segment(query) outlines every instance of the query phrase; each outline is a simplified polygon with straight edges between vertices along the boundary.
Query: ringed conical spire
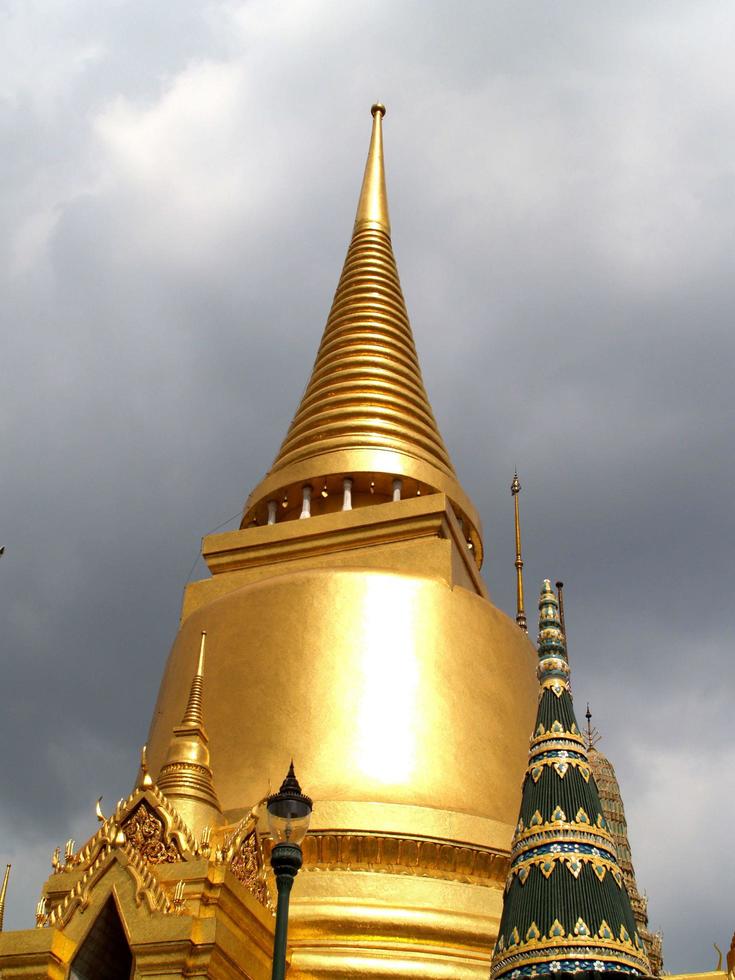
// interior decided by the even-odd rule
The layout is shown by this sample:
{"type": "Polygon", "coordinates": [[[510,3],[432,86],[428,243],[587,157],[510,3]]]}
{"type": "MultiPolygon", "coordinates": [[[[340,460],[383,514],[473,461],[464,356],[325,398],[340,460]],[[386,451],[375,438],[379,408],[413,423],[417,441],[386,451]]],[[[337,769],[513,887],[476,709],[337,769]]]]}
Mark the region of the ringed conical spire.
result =
{"type": "Polygon", "coordinates": [[[576,722],[569,685],[569,670],[557,599],[548,580],[544,581],[539,604],[538,676],[541,688],[538,711],[522,793],[520,814],[512,844],[511,859],[498,938],[492,957],[491,980],[591,971],[602,977],[624,974],[635,977],[651,975],[644,947],[635,923],[613,839],[607,825],[582,736],[576,722]]]}
{"type": "Polygon", "coordinates": [[[203,826],[219,822],[221,808],[215,791],[208,747],[208,739],[204,726],[202,702],[206,631],[202,631],[197,667],[191,686],[186,708],[180,725],[174,728],[165,763],[161,768],[157,781],[158,788],[172,800],[192,830],[201,830],[203,826]]]}
{"type": "Polygon", "coordinates": [[[273,522],[273,508],[279,503],[279,519],[301,515],[302,491],[307,485],[311,515],[330,510],[344,479],[351,480],[352,506],[393,499],[393,482],[400,479],[402,497],[433,492],[446,492],[458,513],[478,564],[482,557],[481,529],[478,514],[457,479],[426,394],[391,243],[383,153],[382,128],[385,107],[379,103],[372,106],[373,127],[351,242],[307,388],[270,472],[248,498],[242,524],[273,522]]]}

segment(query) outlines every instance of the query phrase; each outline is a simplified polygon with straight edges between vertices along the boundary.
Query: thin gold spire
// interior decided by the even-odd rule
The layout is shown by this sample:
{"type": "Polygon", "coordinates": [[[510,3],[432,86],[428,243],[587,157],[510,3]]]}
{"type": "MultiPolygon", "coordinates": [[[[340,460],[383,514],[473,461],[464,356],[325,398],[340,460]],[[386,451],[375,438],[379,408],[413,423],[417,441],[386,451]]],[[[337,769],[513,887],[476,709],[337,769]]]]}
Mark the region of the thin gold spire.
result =
{"type": "Polygon", "coordinates": [[[182,720],[182,726],[196,727],[203,728],[204,724],[202,707],[203,693],[203,676],[205,653],[206,633],[204,629],[201,633],[200,649],[197,669],[192,683],[186,710],[182,720]]]}
{"type": "Polygon", "coordinates": [[[564,583],[558,580],[555,584],[557,589],[559,608],[559,613],[562,630],[568,655],[568,648],[566,632],[564,609],[564,599],[563,595],[564,583]]]}
{"type": "MultiPolygon", "coordinates": [[[[440,491],[448,496],[462,521],[477,564],[481,566],[483,550],[479,517],[457,478],[431,408],[423,380],[391,242],[383,157],[382,124],[385,108],[378,103],[372,107],[372,134],[352,237],[309,382],[285,438],[266,478],[250,493],[240,527],[273,523],[280,512],[272,502],[281,501],[285,510],[300,514],[304,487],[340,486],[349,477],[355,502],[375,491],[390,499],[394,479],[402,479],[404,497],[440,491]]],[[[311,514],[316,516],[322,511],[322,497],[311,497],[311,514]]]]}
{"type": "Polygon", "coordinates": [[[524,632],[528,633],[527,620],[524,607],[523,571],[523,562],[522,558],[520,520],[518,495],[522,490],[516,469],[511,486],[511,493],[514,499],[515,517],[515,536],[516,554],[515,558],[516,576],[517,608],[516,621],[518,625],[524,632]]]}
{"type": "Polygon", "coordinates": [[[2,885],[0,888],[0,932],[2,931],[4,918],[5,904],[11,866],[11,865],[7,863],[4,875],[2,885]]]}
{"type": "Polygon", "coordinates": [[[173,800],[182,817],[188,822],[193,831],[199,830],[202,826],[216,824],[221,814],[221,809],[215,790],[203,714],[203,677],[205,654],[206,631],[202,630],[197,667],[192,682],[186,707],[181,724],[174,728],[166,759],[157,779],[157,786],[165,795],[173,800]]]}
{"type": "Polygon", "coordinates": [[[380,228],[390,235],[390,227],[384,166],[382,134],[382,118],[386,113],[385,105],[376,102],[371,108],[373,123],[371,139],[355,221],[355,232],[362,228],[380,228]]]}

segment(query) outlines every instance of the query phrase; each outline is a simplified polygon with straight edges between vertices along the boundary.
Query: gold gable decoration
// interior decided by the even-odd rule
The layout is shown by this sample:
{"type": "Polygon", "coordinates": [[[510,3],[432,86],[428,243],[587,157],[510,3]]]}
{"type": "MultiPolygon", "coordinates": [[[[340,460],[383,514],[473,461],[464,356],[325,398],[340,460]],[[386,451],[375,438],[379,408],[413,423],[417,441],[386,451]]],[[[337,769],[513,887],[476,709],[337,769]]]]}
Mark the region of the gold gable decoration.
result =
{"type": "Polygon", "coordinates": [[[156,874],[165,867],[193,863],[230,869],[237,880],[267,909],[273,909],[262,845],[257,832],[257,804],[235,828],[221,827],[213,833],[211,827],[205,827],[198,840],[169,801],[143,768],[140,784],[128,798],[120,801],[112,815],[106,819],[96,805],[101,827],[78,851],[74,852],[74,841],[67,841],[63,864],[57,847],[52,858],[52,873],[37,908],[37,927],[57,925],[67,916],[70,905],[95,883],[97,873],[115,851],[124,854],[142,893],[147,889],[156,896],[149,901],[151,907],[167,913],[184,908],[183,893],[174,894],[178,882],[159,886],[156,874]]]}
{"type": "Polygon", "coordinates": [[[272,891],[272,875],[266,860],[264,845],[258,827],[259,814],[268,797],[263,797],[224,838],[217,857],[266,909],[274,912],[275,908],[272,891]]]}
{"type": "Polygon", "coordinates": [[[162,822],[144,801],[142,800],[121,826],[126,842],[150,864],[171,863],[182,860],[182,855],[174,840],[167,836],[162,822]]]}
{"type": "Polygon", "coordinates": [[[9,943],[10,934],[0,934],[0,974],[4,979],[65,977],[87,934],[110,901],[114,901],[128,940],[135,949],[135,966],[148,976],[145,965],[148,960],[169,975],[185,975],[192,955],[198,963],[213,963],[208,977],[231,976],[221,972],[233,943],[245,932],[252,941],[237,953],[245,966],[241,975],[256,980],[268,980],[273,936],[273,908],[258,823],[258,805],[238,825],[216,828],[205,827],[197,838],[151,778],[144,761],[136,789],[106,818],[97,803],[98,831],[77,851],[72,840],[67,842],[62,860],[59,847],[52,856],[52,871],[36,909],[36,929],[28,931],[20,952],[9,943]],[[151,927],[155,931],[156,943],[150,945],[151,927]]]}
{"type": "Polygon", "coordinates": [[[167,859],[183,860],[186,855],[197,854],[197,842],[189,829],[170,802],[151,781],[144,786],[140,786],[126,799],[120,800],[111,817],[105,818],[97,832],[76,853],[73,848],[74,841],[67,841],[64,864],[59,859],[59,848],[52,857],[52,877],[68,871],[85,871],[96,859],[102,848],[127,844],[149,863],[160,863],[162,853],[168,855],[167,859]]]}

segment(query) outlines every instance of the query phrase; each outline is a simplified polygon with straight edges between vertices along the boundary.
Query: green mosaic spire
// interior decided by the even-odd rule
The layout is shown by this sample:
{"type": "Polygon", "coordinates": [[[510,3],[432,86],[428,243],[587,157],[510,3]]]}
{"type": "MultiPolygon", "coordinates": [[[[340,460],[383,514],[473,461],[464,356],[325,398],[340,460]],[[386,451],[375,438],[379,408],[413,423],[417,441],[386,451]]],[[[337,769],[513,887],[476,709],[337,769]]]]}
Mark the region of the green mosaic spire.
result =
{"type": "Polygon", "coordinates": [[[576,721],[569,684],[569,668],[556,597],[547,579],[541,591],[538,648],[539,707],[524,784],[519,820],[515,832],[498,939],[492,957],[491,980],[593,971],[600,974],[626,974],[638,977],[651,974],[641,939],[638,935],[613,840],[607,826],[582,737],[576,721]]]}

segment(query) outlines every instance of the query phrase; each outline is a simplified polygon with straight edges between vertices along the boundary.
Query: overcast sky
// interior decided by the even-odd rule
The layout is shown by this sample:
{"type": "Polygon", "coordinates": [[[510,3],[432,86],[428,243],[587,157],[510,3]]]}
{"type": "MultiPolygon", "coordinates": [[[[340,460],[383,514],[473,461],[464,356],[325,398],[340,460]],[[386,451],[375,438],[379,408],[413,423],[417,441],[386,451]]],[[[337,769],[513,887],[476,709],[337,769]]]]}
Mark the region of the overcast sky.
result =
{"type": "Polygon", "coordinates": [[[518,465],[530,616],[542,577],[564,578],[573,681],[580,721],[588,699],[622,786],[639,886],[649,894],[652,927],[662,928],[668,970],[712,969],[733,931],[733,546],[733,259],[735,220],[735,8],[730,2],[517,0],[450,3],[265,0],[176,3],[8,0],[0,4],[0,256],[2,348],[0,515],[2,632],[0,862],[13,861],[5,928],[28,927],[54,845],[95,832],[94,800],[103,793],[107,808],[131,788],[186,583],[203,535],[234,516],[273,459],[308,377],[349,239],[375,99],[386,102],[385,139],[394,246],[429,395],[456,470],[484,520],[487,580],[495,603],[513,612],[512,472],[518,465]]]}

